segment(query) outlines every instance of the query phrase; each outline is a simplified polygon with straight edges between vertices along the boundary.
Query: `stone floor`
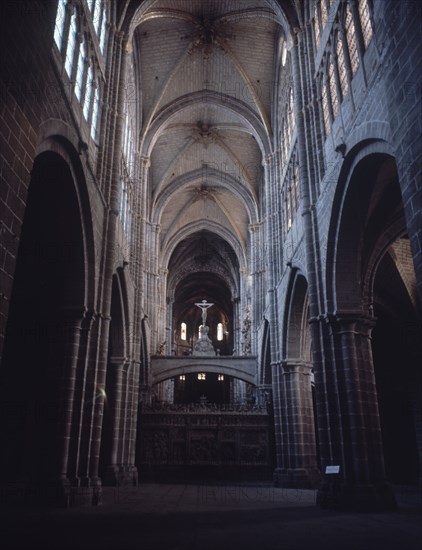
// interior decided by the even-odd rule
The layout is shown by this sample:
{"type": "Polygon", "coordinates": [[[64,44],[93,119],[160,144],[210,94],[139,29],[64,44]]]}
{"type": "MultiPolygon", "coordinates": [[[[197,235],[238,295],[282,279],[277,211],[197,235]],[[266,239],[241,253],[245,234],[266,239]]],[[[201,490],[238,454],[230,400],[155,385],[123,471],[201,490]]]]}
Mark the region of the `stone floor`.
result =
{"type": "Polygon", "coordinates": [[[421,499],[417,487],[395,487],[399,507],[397,511],[385,513],[344,513],[322,510],[315,507],[315,491],[275,488],[271,486],[233,485],[141,484],[138,488],[119,489],[105,488],[102,506],[64,510],[8,510],[2,514],[0,546],[3,550],[175,550],[300,550],[379,550],[412,550],[422,548],[421,499]]]}

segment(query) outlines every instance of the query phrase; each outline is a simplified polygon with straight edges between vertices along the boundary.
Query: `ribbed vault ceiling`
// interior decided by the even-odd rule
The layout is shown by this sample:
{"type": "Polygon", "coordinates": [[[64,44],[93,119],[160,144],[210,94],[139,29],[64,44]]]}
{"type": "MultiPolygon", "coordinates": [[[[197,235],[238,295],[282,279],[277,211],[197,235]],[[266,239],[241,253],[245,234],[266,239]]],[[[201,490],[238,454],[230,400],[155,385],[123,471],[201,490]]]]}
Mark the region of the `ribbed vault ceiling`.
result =
{"type": "Polygon", "coordinates": [[[272,124],[275,71],[280,40],[285,37],[286,22],[294,11],[294,2],[284,2],[282,12],[281,3],[273,0],[149,0],[138,4],[132,22],[141,118],[141,156],[150,158],[149,181],[151,220],[160,225],[160,249],[162,262],[170,259],[169,249],[177,245],[178,236],[195,231],[218,229],[219,236],[230,235],[233,248],[246,254],[249,235],[249,225],[259,222],[259,206],[263,189],[263,158],[272,151],[272,124]]]}

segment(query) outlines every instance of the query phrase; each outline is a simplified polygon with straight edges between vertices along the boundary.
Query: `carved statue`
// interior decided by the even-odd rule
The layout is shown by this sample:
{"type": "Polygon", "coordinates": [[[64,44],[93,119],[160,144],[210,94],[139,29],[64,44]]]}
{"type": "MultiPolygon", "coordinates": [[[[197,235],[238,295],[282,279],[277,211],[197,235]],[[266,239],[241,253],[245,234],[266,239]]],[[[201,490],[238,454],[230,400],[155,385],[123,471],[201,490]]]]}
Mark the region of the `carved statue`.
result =
{"type": "Polygon", "coordinates": [[[157,355],[164,355],[164,352],[166,344],[166,340],[162,342],[157,346],[157,355]]]}
{"type": "Polygon", "coordinates": [[[244,319],[242,331],[243,339],[243,355],[247,355],[251,353],[251,323],[250,306],[248,306],[244,309],[246,314],[244,319]]]}
{"type": "Polygon", "coordinates": [[[194,304],[202,309],[202,325],[204,326],[206,325],[207,309],[215,304],[211,303],[208,303],[205,299],[201,301],[203,302],[197,303],[194,304]]]}

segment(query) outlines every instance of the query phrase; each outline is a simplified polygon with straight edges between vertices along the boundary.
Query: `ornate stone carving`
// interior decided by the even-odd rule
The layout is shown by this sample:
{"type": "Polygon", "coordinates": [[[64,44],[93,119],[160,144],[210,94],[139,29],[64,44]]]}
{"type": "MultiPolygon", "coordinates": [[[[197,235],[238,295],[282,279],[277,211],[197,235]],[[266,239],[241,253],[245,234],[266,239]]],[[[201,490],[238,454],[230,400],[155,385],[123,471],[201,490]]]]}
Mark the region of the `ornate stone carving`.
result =
{"type": "Polygon", "coordinates": [[[244,318],[242,331],[243,341],[242,348],[243,346],[243,355],[251,355],[251,315],[250,306],[246,306],[245,311],[245,318],[244,318]]]}

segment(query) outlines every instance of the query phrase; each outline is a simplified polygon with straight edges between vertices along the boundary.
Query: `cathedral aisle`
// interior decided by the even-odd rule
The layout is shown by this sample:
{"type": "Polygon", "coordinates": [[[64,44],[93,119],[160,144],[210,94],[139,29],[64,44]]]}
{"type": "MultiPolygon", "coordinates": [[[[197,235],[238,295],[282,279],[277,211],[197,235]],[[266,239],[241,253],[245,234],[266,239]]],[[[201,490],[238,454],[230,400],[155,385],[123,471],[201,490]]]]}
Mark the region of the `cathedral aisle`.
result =
{"type": "Polygon", "coordinates": [[[269,485],[210,485],[158,484],[148,483],[135,488],[105,488],[102,506],[84,508],[13,511],[9,509],[3,517],[2,540],[7,542],[3,550],[199,550],[301,550],[306,548],[330,550],[397,550],[412,550],[418,548],[422,535],[420,520],[421,505],[420,496],[414,487],[395,487],[399,507],[397,511],[385,513],[341,513],[322,510],[315,506],[315,491],[275,488],[269,485]]]}

